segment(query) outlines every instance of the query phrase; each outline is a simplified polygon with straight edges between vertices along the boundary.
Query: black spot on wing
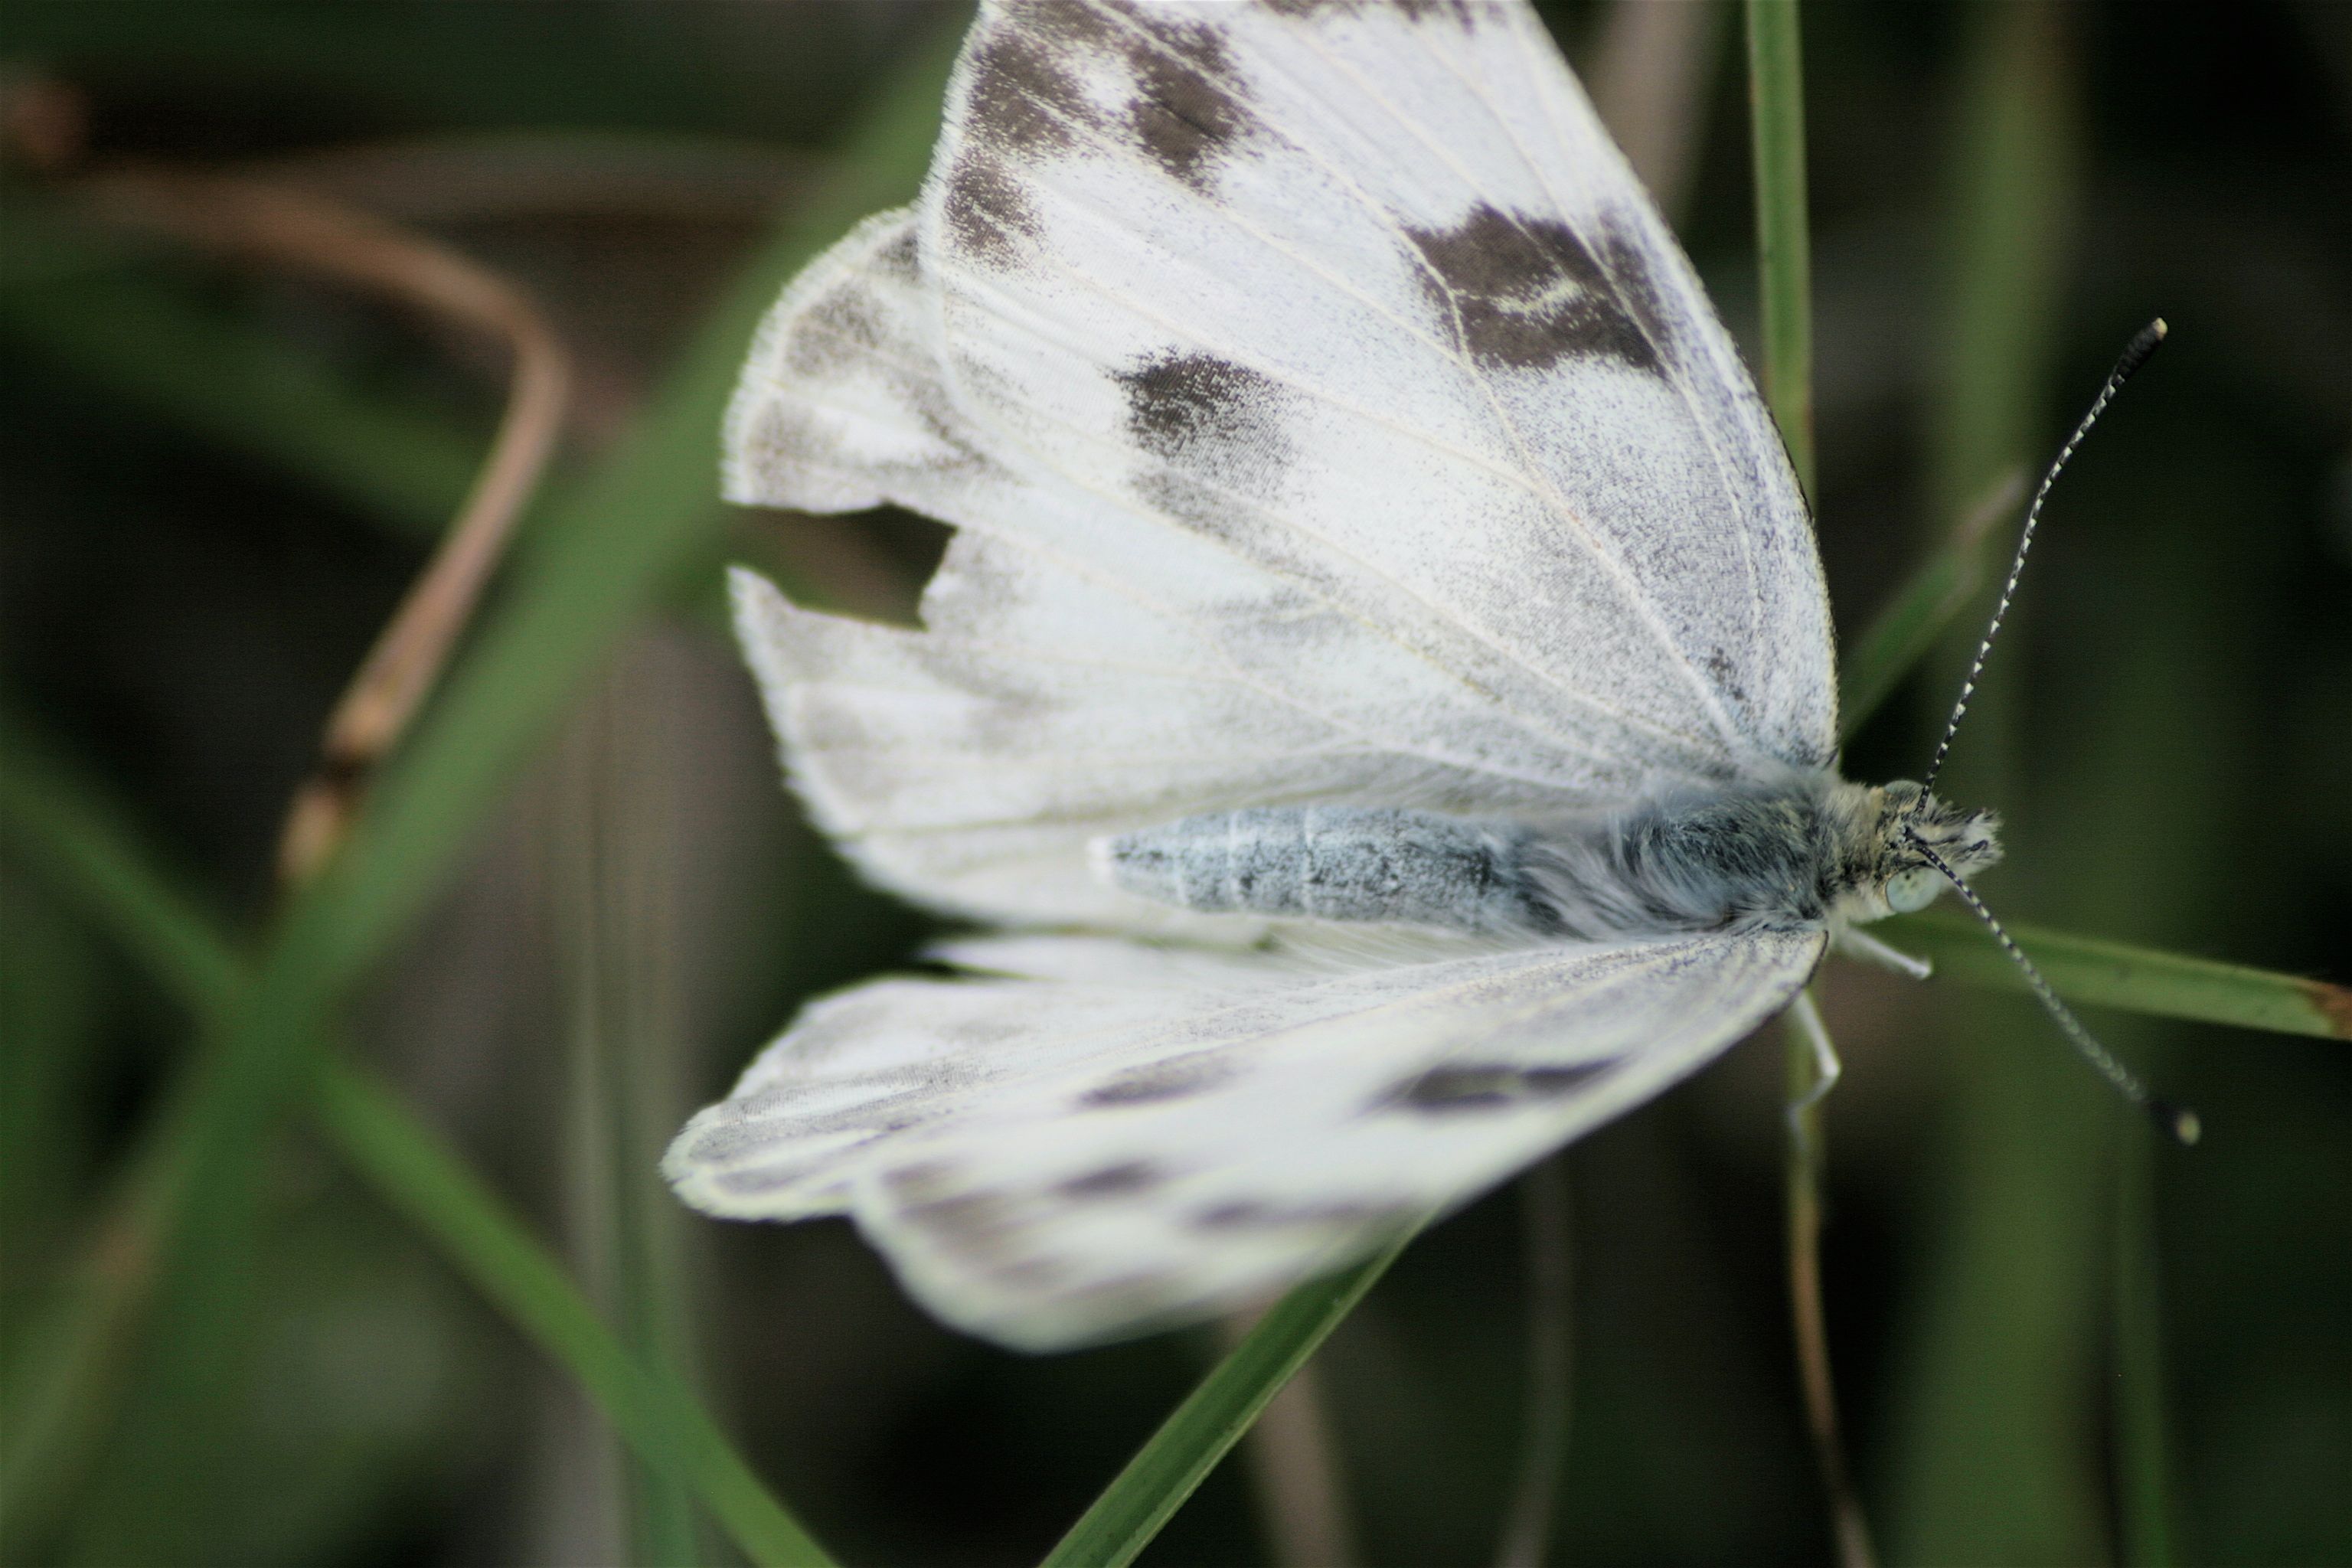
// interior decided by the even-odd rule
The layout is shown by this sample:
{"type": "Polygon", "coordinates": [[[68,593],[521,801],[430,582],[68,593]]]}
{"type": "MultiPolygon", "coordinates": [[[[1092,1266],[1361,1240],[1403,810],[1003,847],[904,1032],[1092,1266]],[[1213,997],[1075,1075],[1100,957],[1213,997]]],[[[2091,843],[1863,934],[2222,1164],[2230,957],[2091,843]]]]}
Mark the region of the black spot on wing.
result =
{"type": "Polygon", "coordinates": [[[1493,368],[1541,369],[1569,359],[1612,359],[1634,370],[1657,371],[1658,352],[1617,284],[1573,230],[1555,218],[1514,216],[1480,202],[1461,223],[1446,229],[1407,229],[1431,271],[1430,291],[1441,312],[1458,321],[1463,345],[1475,362],[1493,368]]]}
{"type": "Polygon", "coordinates": [[[1128,403],[1129,432],[1145,449],[1178,467],[1212,477],[1223,486],[1261,497],[1271,490],[1288,464],[1292,450],[1281,423],[1286,393],[1258,372],[1205,353],[1162,351],[1116,374],[1128,403]]]}
{"type": "Polygon", "coordinates": [[[1231,85],[1233,66],[1223,37],[1213,26],[1195,22],[1179,22],[1142,6],[1124,5],[1119,8],[1146,36],[1129,37],[1124,57],[1133,82],[1133,94],[1127,107],[1126,127],[1133,143],[1173,177],[1203,195],[1209,193],[1216,158],[1241,142],[1254,122],[1247,106],[1231,85]]]}
{"type": "Polygon", "coordinates": [[[1034,0],[987,31],[974,47],[961,124],[968,146],[950,172],[942,208],[950,236],[975,258],[1003,268],[1016,264],[1023,237],[1034,237],[1041,228],[1021,171],[1043,160],[1073,153],[1089,136],[1118,135],[1179,181],[1205,194],[1217,159],[1245,137],[1254,121],[1232,80],[1232,65],[1221,33],[1210,23],[1172,19],[1155,9],[1113,1],[1102,9],[1086,0],[1034,0]],[[1106,92],[1110,69],[1127,77],[1124,94],[1106,92]]]}
{"type": "Polygon", "coordinates": [[[1023,240],[1037,238],[1043,228],[1016,174],[989,154],[969,150],[960,156],[950,171],[941,210],[949,235],[958,251],[985,264],[1010,269],[1023,260],[1023,240]]]}
{"type": "Polygon", "coordinates": [[[1380,1104],[1417,1111],[1439,1113],[1497,1110],[1559,1100],[1588,1088],[1617,1065],[1612,1060],[1580,1064],[1526,1068],[1505,1064],[1449,1064],[1397,1085],[1380,1098],[1380,1104]]]}
{"type": "Polygon", "coordinates": [[[1195,1213],[1191,1219],[1196,1228],[1213,1231],[1286,1228],[1302,1226],[1348,1228],[1402,1224],[1409,1218],[1405,1211],[1392,1205],[1366,1202],[1334,1202],[1290,1204],[1242,1200],[1218,1204],[1195,1213]]]}
{"type": "Polygon", "coordinates": [[[1419,22],[1433,17],[1452,19],[1466,31],[1475,26],[1475,16],[1471,0],[1258,0],[1265,8],[1284,16],[1310,18],[1334,15],[1345,16],[1391,10],[1409,21],[1419,22]]]}
{"type": "Polygon", "coordinates": [[[909,222],[888,242],[875,252],[874,265],[878,273],[905,284],[918,284],[921,276],[920,247],[916,224],[909,222]]]}
{"type": "Polygon", "coordinates": [[[1635,237],[1632,217],[1622,208],[1612,208],[1602,213],[1600,227],[1602,256],[1615,295],[1654,350],[1669,342],[1673,333],[1662,304],[1661,289],[1651,270],[1651,255],[1635,237]]]}
{"type": "Polygon", "coordinates": [[[1080,0],[1044,0],[1020,13],[1019,24],[988,29],[975,46],[961,122],[967,147],[950,170],[942,209],[950,236],[961,250],[983,262],[1008,268],[1019,259],[1021,239],[1034,237],[1041,228],[1017,172],[1023,163],[1075,148],[1081,132],[1100,126],[1101,117],[1072,67],[1074,52],[1101,46],[1106,22],[1080,0]]]}
{"type": "Polygon", "coordinates": [[[713,1184],[731,1196],[752,1197],[786,1188],[805,1179],[809,1173],[807,1166],[794,1164],[778,1164],[720,1173],[713,1179],[713,1184]]]}
{"type": "Polygon", "coordinates": [[[1148,1162],[1131,1161],[1106,1166],[1060,1183],[1055,1190],[1061,1196],[1080,1199],[1128,1195],[1154,1187],[1164,1179],[1161,1172],[1148,1162]]]}
{"type": "Polygon", "coordinates": [[[1201,1056],[1154,1063],[1120,1073],[1080,1096],[1079,1104],[1088,1107],[1112,1107],[1172,1101],[1211,1089],[1229,1081],[1236,1070],[1231,1062],[1221,1058],[1201,1056]]]}
{"type": "Polygon", "coordinates": [[[887,334],[887,311],[865,279],[851,279],[819,300],[793,322],[784,353],[784,369],[795,377],[812,378],[832,374],[880,349],[887,334]]]}
{"type": "Polygon", "coordinates": [[[1701,661],[1717,687],[1737,703],[1745,704],[1748,699],[1743,684],[1738,680],[1737,666],[1724,648],[1715,646],[1701,661]]]}
{"type": "Polygon", "coordinates": [[[963,120],[964,133],[974,142],[1006,155],[1034,155],[1067,150],[1075,144],[1076,128],[1099,125],[1099,116],[1072,64],[1106,45],[1110,24],[1084,0],[1030,0],[1007,23],[983,29],[973,47],[963,120]]]}

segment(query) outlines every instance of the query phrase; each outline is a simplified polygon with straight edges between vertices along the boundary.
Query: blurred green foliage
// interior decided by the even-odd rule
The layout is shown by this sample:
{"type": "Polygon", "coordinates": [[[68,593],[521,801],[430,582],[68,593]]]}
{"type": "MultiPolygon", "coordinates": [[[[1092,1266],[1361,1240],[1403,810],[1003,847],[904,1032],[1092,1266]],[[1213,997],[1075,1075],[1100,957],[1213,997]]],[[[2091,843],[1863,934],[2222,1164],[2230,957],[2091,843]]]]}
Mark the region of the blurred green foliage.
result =
{"type": "MultiPolygon", "coordinates": [[[[712,498],[716,409],[753,314],[796,259],[910,187],[926,157],[950,8],[882,1],[272,4],[19,0],[0,16],[0,84],[64,86],[88,118],[75,165],[7,169],[0,201],[0,1365],[6,1562],[792,1561],[800,1521],[848,1562],[1006,1563],[1042,1557],[1206,1370],[1205,1335],[1028,1361],[960,1340],[917,1314],[845,1226],[664,1228],[642,1143],[718,1089],[803,996],[904,959],[922,924],[854,882],[789,816],[751,700],[709,616],[719,562],[747,557],[835,603],[903,605],[937,541],[903,517],[844,526],[729,516],[712,498]],[[76,199],[78,172],[139,162],[230,170],[388,143],[510,190],[520,132],[576,157],[579,189],[641,159],[737,189],[747,144],[798,173],[737,207],[407,202],[542,300],[585,367],[575,436],[493,601],[333,877],[273,911],[268,847],[331,701],[465,486],[496,413],[497,364],[371,302],[105,228],[76,199]],[[337,1037],[374,1066],[315,1077],[337,1037]]],[[[2092,1022],[2208,1123],[2202,1149],[2151,1148],[2027,1006],[1833,968],[1823,998],[1850,1072],[1828,1105],[1829,1317],[1864,1498],[1897,1562],[2352,1562],[2352,1082],[2341,1041],[2243,1033],[2191,1018],[2317,1026],[2303,992],[2210,969],[2140,967],[2089,935],[2343,982],[2352,927],[2352,249],[2341,216],[2352,102],[2347,12],[2306,0],[2182,8],[2017,4],[1805,8],[1821,535],[1842,626],[1868,625],[2000,471],[2042,460],[2129,331],[2161,312],[2175,336],[2067,477],[1953,783],[2005,811],[2014,854],[1987,893],[2074,965],[2076,994],[2173,1016],[2092,1022]]],[[[1818,1561],[1827,1549],[1782,1325],[1776,1064],[1757,1048],[1572,1151],[1578,1375],[1556,1559],[1642,1563],[1818,1561]]],[[[1320,1352],[1360,1542],[1379,1563],[1485,1561],[1513,1467],[1522,1356],[1515,1197],[1498,1194],[1416,1242],[1320,1352]]],[[[1686,236],[1736,331],[1756,342],[1745,85],[1732,50],[1712,78],[1686,236]]],[[[1853,738],[1850,774],[1915,773],[1949,686],[1933,659],[1853,738]]],[[[1244,1481],[1220,1467],[1144,1562],[1256,1561],[1244,1481]]],[[[1923,921],[1915,939],[1960,975],[1974,939],[1923,921]]],[[[1605,8],[1547,13],[1581,64],[1605,8]]]]}

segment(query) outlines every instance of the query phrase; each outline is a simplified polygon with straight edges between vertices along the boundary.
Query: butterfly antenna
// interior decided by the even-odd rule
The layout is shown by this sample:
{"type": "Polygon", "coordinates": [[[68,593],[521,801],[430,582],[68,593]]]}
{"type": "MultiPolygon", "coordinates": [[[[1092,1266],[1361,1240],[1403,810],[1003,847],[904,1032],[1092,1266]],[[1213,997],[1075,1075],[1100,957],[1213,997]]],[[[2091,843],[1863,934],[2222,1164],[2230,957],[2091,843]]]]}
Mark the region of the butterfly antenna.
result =
{"type": "Polygon", "coordinates": [[[1907,835],[1912,844],[1950,884],[2023,973],[2033,991],[2080,1054],[2135,1107],[2149,1117],[2163,1132],[2185,1147],[2199,1142],[2202,1124],[2194,1110],[2174,1106],[2150,1093],[2135,1074],[2098,1041],[2063,1002],[1971,887],[1915,831],[1907,835]]]}
{"type": "Polygon", "coordinates": [[[2158,318],[2143,328],[2126,346],[2094,401],[2040,482],[2029,508],[2018,546],[1989,626],[1981,641],[1922,783],[1922,797],[1931,793],[2011,602],[2047,497],[2060,473],[2122,385],[2147,362],[2168,333],[2167,322],[2158,318]]]}

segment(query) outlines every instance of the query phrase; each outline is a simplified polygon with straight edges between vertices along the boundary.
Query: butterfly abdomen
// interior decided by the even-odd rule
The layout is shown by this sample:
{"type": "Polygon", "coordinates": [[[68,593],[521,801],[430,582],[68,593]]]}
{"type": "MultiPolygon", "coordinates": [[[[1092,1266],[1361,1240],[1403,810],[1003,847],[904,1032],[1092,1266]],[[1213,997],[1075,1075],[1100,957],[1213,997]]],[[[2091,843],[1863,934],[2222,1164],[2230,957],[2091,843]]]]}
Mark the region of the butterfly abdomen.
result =
{"type": "Polygon", "coordinates": [[[1411,924],[1481,931],[1517,930],[1542,921],[1525,868],[1526,831],[1413,810],[1327,806],[1256,808],[1203,815],[1105,840],[1097,846],[1097,865],[1113,886],[1157,901],[1206,912],[1245,912],[1281,917],[1411,924]]]}
{"type": "Polygon", "coordinates": [[[1482,933],[1601,941],[1754,927],[1793,929],[1823,924],[1849,889],[1871,877],[1875,863],[1876,793],[1824,775],[1803,775],[1776,788],[1682,793],[1627,808],[1537,825],[1472,820],[1417,810],[1338,806],[1260,808],[1206,814],[1104,840],[1096,847],[1099,872],[1114,886],[1153,900],[1202,912],[1241,912],[1284,918],[1407,924],[1482,933]]]}

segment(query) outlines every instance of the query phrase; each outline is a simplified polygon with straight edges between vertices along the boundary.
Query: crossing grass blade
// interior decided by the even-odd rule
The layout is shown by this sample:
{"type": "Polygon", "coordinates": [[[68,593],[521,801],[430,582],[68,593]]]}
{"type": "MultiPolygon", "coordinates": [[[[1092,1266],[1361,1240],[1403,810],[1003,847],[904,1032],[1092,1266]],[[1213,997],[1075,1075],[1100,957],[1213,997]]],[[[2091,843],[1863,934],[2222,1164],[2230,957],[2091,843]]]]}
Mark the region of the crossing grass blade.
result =
{"type": "MultiPolygon", "coordinates": [[[[1883,1520],[1890,1558],[1952,1562],[2005,1557],[2077,1562],[2099,1554],[2101,1456],[2085,1440],[2084,1395],[2102,1361],[2095,1324],[2103,1152],[2090,1136],[2024,1138],[2021,1128],[2102,1114],[2084,1074],[1986,999],[1938,1009],[1931,1027],[1952,1068],[1937,1150],[1947,1175],[1910,1331],[1891,1381],[1883,1520]]],[[[2066,18],[2054,7],[1967,6],[1938,253],[1942,301],[1929,332],[1938,367],[1925,446],[1928,516],[1954,517],[2001,473],[2040,464],[2053,433],[2060,307],[2068,276],[2070,216],[2081,207],[2066,18]]],[[[1943,780],[1947,798],[2013,804],[2023,797],[2039,759],[2028,742],[2024,662],[1997,659],[1971,703],[1967,732],[1943,780]]],[[[2005,896],[2046,872],[2047,859],[2021,854],[2005,896]]],[[[1957,691],[1962,648],[1940,669],[1957,691]]]]}
{"type": "MultiPolygon", "coordinates": [[[[328,1055],[312,1081],[312,1111],[332,1144],[391,1205],[411,1219],[461,1274],[550,1357],[567,1368],[644,1461],[697,1496],[751,1561],[777,1568],[823,1568],[830,1560],[761,1482],[690,1393],[673,1378],[639,1362],[613,1336],[550,1254],[443,1142],[418,1121],[389,1088],[328,1055]]],[[[0,772],[0,842],[60,893],[74,900],[190,1012],[201,1015],[229,1005],[246,963],[218,925],[141,849],[121,816],[99,804],[99,791],[54,760],[47,747],[11,722],[0,730],[12,765],[0,772]]],[[[121,1339],[136,1322],[148,1278],[124,1261],[153,1251],[146,1235],[178,1173],[167,1160],[134,1173],[116,1235],[127,1242],[105,1249],[103,1264],[61,1280],[48,1310],[11,1337],[12,1378],[5,1498],[15,1531],[37,1531],[56,1446],[89,1440],[81,1425],[122,1363],[121,1339]]]]}
{"type": "MultiPolygon", "coordinates": [[[[1817,497],[1812,418],[1810,239],[1801,27],[1796,0],[1747,0],[1745,11],[1748,54],[1756,218],[1764,338],[1764,393],[1806,496],[1817,497]]],[[[1871,1568],[1875,1561],[1866,1520],[1853,1487],[1837,1412],[1822,1293],[1820,1246],[1823,1154],[1820,1104],[1827,1040],[1809,993],[1793,1004],[1783,1053],[1790,1112],[1784,1181],[1790,1320],[1808,1426],[1842,1568],[1871,1568]]],[[[1866,649],[1867,655],[1890,665],[1907,649],[1866,649]]]]}
{"type": "Polygon", "coordinates": [[[1144,1549],[1250,1426],[1265,1406],[1360,1300],[1410,1242],[1409,1235],[1376,1257],[1348,1270],[1297,1288],[1277,1303],[1173,1413],[1045,1559],[1045,1568],[1125,1568],[1144,1549]]]}
{"type": "Polygon", "coordinates": [[[1811,317],[1810,243],[1799,23],[1795,0],[1747,0],[1746,12],[1749,55],[1756,212],[1764,336],[1763,391],[1805,495],[1816,497],[1811,379],[1813,344],[1811,317]]]}
{"type": "Polygon", "coordinates": [[[0,334],[62,368],[71,379],[229,451],[268,464],[413,538],[436,538],[473,481],[488,432],[467,433],[450,417],[356,387],[324,353],[242,328],[220,311],[206,310],[149,267],[111,264],[0,287],[0,334]]]}
{"type": "Polygon", "coordinates": [[[2014,512],[2024,493],[2022,473],[2012,469],[1969,509],[1954,530],[1851,642],[1842,660],[1839,710],[1842,739],[1851,739],[1936,645],[1938,638],[1983,591],[1990,570],[1986,556],[1992,524],[2014,512]]]}
{"type": "MultiPolygon", "coordinates": [[[[2309,979],[2005,921],[2015,939],[2060,993],[2071,1000],[2136,1013],[2302,1036],[2352,1039],[2352,989],[2309,979]]],[[[2029,988],[2021,970],[2005,956],[1979,922],[1958,911],[1932,911],[1895,918],[1880,928],[1894,944],[1934,961],[1939,975],[2018,992],[2029,988]]]]}
{"type": "Polygon", "coordinates": [[[747,1556],[765,1568],[820,1568],[831,1560],[764,1487],[709,1416],[678,1382],[634,1357],[601,1321],[554,1258],[493,1198],[457,1157],[420,1124],[388,1088],[331,1057],[321,1064],[315,1082],[314,1110],[339,1152],[393,1205],[435,1242],[444,1256],[551,1358],[564,1365],[648,1468],[698,1497],[747,1556]]]}

